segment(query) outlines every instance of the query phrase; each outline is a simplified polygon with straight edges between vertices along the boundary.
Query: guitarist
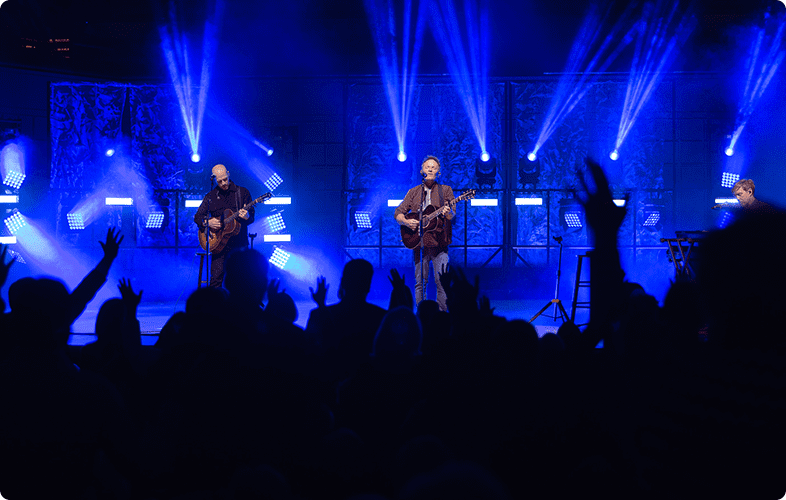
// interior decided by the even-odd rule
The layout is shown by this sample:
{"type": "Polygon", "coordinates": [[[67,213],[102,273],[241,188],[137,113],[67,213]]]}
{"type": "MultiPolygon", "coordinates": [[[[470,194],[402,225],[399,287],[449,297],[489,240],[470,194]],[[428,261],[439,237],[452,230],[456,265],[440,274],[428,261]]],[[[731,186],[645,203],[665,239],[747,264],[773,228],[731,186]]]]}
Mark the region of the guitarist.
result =
{"type": "Polygon", "coordinates": [[[194,220],[200,231],[204,231],[205,219],[208,214],[208,206],[210,211],[208,222],[211,233],[222,230],[222,217],[227,209],[238,213],[237,221],[240,225],[240,230],[238,234],[231,237],[224,248],[219,252],[212,254],[211,265],[210,287],[221,287],[224,279],[224,264],[227,254],[233,250],[248,246],[248,225],[254,222],[254,206],[247,210],[241,208],[252,201],[249,190],[230,181],[229,172],[223,164],[213,166],[212,177],[216,180],[217,186],[206,195],[194,216],[194,220]]]}
{"type": "Polygon", "coordinates": [[[451,224],[456,212],[447,205],[455,198],[451,186],[439,184],[436,179],[440,174],[440,161],[434,156],[427,156],[422,163],[420,173],[423,178],[422,184],[409,189],[404,199],[395,211],[394,216],[399,225],[406,226],[417,233],[419,229],[419,220],[416,216],[408,218],[407,214],[417,214],[419,207],[430,212],[435,210],[443,214],[431,223],[437,222],[435,230],[427,230],[421,239],[421,244],[413,250],[416,282],[415,291],[416,304],[419,304],[424,298],[429,272],[429,264],[433,264],[437,295],[437,302],[440,310],[447,311],[447,297],[439,278],[443,269],[448,266],[448,246],[451,242],[451,224]],[[421,246],[423,254],[423,266],[420,261],[421,246]],[[425,276],[421,275],[421,267],[425,276]],[[429,206],[433,207],[430,211],[429,206]]]}

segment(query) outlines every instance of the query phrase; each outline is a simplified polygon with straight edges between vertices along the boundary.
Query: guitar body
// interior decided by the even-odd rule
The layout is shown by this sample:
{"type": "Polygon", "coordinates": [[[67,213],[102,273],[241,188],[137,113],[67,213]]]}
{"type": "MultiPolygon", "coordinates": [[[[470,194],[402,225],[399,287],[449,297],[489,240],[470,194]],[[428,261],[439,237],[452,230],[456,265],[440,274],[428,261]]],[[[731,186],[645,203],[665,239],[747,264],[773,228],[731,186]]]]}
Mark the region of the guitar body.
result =
{"type": "MultiPolygon", "coordinates": [[[[211,254],[221,252],[226,246],[231,238],[239,233],[241,228],[240,222],[237,219],[237,213],[230,209],[226,209],[221,219],[222,224],[220,229],[210,231],[210,239],[208,243],[204,228],[198,231],[198,237],[199,243],[203,250],[208,250],[211,254]]],[[[272,193],[266,193],[244,206],[243,209],[247,209],[256,204],[267,200],[272,197],[272,193]]]]}
{"type": "MultiPolygon", "coordinates": [[[[417,229],[416,230],[412,230],[405,226],[400,226],[402,241],[407,248],[412,249],[416,249],[420,244],[422,239],[417,229]]],[[[439,217],[435,217],[426,223],[424,230],[424,234],[430,232],[438,232],[443,230],[444,226],[443,220],[439,217]]],[[[429,205],[423,212],[424,219],[437,210],[434,206],[429,205]]],[[[412,220],[418,220],[418,213],[414,212],[406,215],[405,218],[412,220]]]]}
{"type": "MultiPolygon", "coordinates": [[[[443,213],[441,210],[446,207],[437,208],[430,205],[422,212],[423,224],[423,235],[432,232],[436,233],[444,230],[444,218],[439,216],[443,213]],[[434,212],[440,211],[438,214],[434,212]]],[[[418,230],[412,230],[403,225],[400,227],[402,243],[409,249],[415,249],[419,247],[422,239],[418,230]]],[[[457,198],[455,198],[446,204],[452,209],[457,202],[472,199],[475,195],[475,189],[466,192],[457,198]]],[[[405,215],[405,219],[418,220],[418,212],[413,212],[405,215]]]]}
{"type": "MultiPolygon", "coordinates": [[[[229,219],[233,213],[231,209],[226,209],[223,218],[226,221],[230,221],[224,223],[220,229],[216,230],[211,230],[210,234],[209,249],[209,253],[220,253],[226,246],[230,238],[240,233],[240,223],[234,218],[229,219]]],[[[208,250],[207,239],[204,229],[199,232],[199,239],[200,245],[204,250],[208,250]]]]}

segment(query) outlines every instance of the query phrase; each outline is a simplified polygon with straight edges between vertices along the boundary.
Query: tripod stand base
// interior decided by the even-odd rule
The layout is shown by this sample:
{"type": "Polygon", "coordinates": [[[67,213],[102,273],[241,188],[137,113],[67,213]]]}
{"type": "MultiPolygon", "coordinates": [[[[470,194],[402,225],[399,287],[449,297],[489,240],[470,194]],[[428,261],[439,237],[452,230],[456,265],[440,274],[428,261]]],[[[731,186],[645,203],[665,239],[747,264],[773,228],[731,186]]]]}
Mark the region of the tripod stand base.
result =
{"type": "Polygon", "coordinates": [[[559,318],[561,318],[563,322],[568,321],[569,317],[560,299],[553,299],[549,302],[529,320],[530,323],[544,313],[549,307],[553,305],[555,307],[554,316],[546,316],[551,318],[555,321],[559,318]]]}

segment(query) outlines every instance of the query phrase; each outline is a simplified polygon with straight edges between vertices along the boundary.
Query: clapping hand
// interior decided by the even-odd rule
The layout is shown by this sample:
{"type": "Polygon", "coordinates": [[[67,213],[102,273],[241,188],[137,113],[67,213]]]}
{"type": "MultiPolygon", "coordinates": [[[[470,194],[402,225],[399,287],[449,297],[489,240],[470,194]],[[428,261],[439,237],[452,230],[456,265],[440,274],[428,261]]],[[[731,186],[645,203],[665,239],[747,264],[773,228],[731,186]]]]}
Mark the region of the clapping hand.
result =
{"type": "Polygon", "coordinates": [[[114,260],[117,256],[119,251],[119,247],[124,238],[121,234],[120,230],[110,227],[107,231],[106,242],[99,242],[103,250],[105,259],[114,260]]]}
{"type": "Polygon", "coordinates": [[[326,303],[327,292],[330,286],[326,282],[326,278],[323,276],[319,276],[317,279],[317,288],[315,292],[312,287],[308,287],[311,293],[312,300],[316,303],[318,307],[325,307],[326,303]]]}

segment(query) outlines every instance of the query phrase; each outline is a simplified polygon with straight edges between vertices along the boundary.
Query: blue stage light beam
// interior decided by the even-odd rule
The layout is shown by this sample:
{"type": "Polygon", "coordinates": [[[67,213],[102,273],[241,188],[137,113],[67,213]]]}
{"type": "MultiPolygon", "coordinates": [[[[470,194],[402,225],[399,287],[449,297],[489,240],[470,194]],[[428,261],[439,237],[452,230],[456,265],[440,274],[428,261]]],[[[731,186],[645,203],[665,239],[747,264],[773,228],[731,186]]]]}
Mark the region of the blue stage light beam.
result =
{"type": "Polygon", "coordinates": [[[171,24],[159,28],[162,49],[167,65],[168,70],[180,107],[191,149],[191,155],[199,156],[202,125],[210,82],[212,65],[214,61],[218,36],[218,28],[223,10],[223,0],[216,0],[215,9],[210,18],[205,21],[202,42],[202,60],[198,90],[198,94],[194,97],[194,87],[192,82],[191,67],[188,50],[189,44],[185,33],[181,32],[176,21],[174,3],[170,3],[169,18],[171,24]]]}
{"type": "Polygon", "coordinates": [[[784,48],[784,30],[786,26],[786,16],[782,13],[777,16],[771,16],[766,17],[763,25],[753,26],[751,35],[753,40],[746,63],[746,74],[745,85],[736,117],[735,128],[726,151],[726,156],[732,156],[739,138],[767,88],[786,55],[784,48]]]}
{"type": "Polygon", "coordinates": [[[465,31],[461,29],[457,14],[452,0],[431,0],[429,21],[452,78],[460,95],[462,103],[477,139],[480,151],[487,152],[487,98],[489,87],[488,79],[490,46],[489,11],[488,0],[464,0],[465,31]]]}
{"type": "Polygon", "coordinates": [[[657,0],[644,5],[642,17],[638,24],[637,38],[619,127],[614,149],[618,153],[631,130],[644,106],[657,88],[665,73],[666,69],[676,56],[678,48],[692,32],[696,24],[696,18],[690,14],[682,15],[679,10],[680,1],[669,2],[662,0],[657,0]]]}
{"type": "Polygon", "coordinates": [[[17,190],[20,188],[26,176],[25,155],[23,141],[15,141],[5,145],[0,152],[0,174],[2,174],[2,181],[5,185],[17,190]]]}
{"type": "Polygon", "coordinates": [[[401,31],[397,29],[392,0],[364,0],[368,20],[374,39],[378,62],[394,125],[399,154],[398,159],[402,162],[406,160],[405,146],[407,129],[412,100],[414,93],[419,58],[427,16],[425,8],[428,0],[421,0],[413,20],[413,0],[404,0],[401,31]],[[414,26],[414,37],[411,35],[414,26]],[[396,42],[400,40],[400,47],[396,42]],[[399,52],[401,56],[399,65],[399,52]]]}
{"type": "Polygon", "coordinates": [[[539,151],[560,125],[587,93],[594,84],[598,75],[606,71],[619,55],[634,39],[635,25],[632,19],[632,9],[628,7],[604,36],[604,28],[608,25],[609,11],[602,15],[593,4],[584,19],[573,45],[564,71],[561,75],[536,141],[528,156],[529,161],[535,161],[539,151]]]}

